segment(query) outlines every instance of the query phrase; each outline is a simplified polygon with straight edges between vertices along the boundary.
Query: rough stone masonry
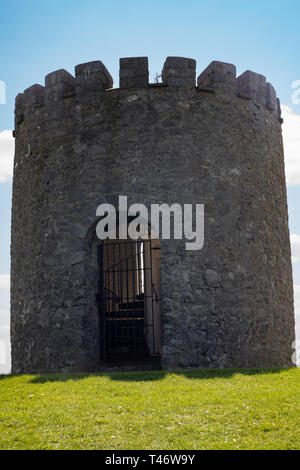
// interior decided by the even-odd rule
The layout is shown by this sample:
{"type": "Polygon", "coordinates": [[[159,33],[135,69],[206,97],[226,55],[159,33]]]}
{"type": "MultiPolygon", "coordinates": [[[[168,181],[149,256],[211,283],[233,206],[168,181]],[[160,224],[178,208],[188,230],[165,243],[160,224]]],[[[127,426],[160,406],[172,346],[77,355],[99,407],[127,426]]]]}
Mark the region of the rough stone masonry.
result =
{"type": "Polygon", "coordinates": [[[196,78],[196,61],[188,58],[168,57],[162,70],[162,83],[150,84],[147,57],[120,59],[120,88],[113,88],[113,80],[103,63],[98,61],[75,66],[75,77],[62,69],[46,76],[45,86],[34,85],[17,96],[15,111],[15,135],[16,147],[14,165],[11,254],[11,331],[13,372],[96,371],[101,369],[98,304],[95,299],[97,290],[97,270],[92,260],[97,206],[104,202],[116,204],[118,195],[127,195],[129,204],[138,202],[148,206],[152,203],[200,203],[205,205],[205,244],[201,251],[186,251],[181,240],[161,240],[161,368],[275,367],[290,366],[294,333],[293,291],[280,111],[280,105],[273,87],[262,75],[248,71],[236,78],[235,65],[214,61],[196,78]]]}

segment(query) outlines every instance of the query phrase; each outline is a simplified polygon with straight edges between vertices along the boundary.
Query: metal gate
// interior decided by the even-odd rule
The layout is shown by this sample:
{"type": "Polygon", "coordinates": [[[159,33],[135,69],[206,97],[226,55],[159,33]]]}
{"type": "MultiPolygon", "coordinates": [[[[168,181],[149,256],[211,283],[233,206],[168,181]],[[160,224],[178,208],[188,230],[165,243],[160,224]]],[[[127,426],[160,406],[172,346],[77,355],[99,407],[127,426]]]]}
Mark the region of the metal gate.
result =
{"type": "Polygon", "coordinates": [[[117,356],[157,355],[160,351],[160,319],[159,306],[160,298],[156,291],[153,275],[153,250],[160,249],[151,245],[151,240],[106,240],[99,248],[99,272],[101,273],[99,285],[100,340],[101,346],[101,357],[108,358],[117,356]]]}

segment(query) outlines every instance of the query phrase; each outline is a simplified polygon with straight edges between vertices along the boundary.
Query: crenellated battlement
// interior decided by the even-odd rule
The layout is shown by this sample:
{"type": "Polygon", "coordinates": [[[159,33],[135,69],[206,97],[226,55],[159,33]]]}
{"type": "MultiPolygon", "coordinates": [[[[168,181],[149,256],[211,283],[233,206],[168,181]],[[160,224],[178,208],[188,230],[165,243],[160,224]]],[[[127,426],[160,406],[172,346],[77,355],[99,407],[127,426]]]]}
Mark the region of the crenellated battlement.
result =
{"type": "Polygon", "coordinates": [[[213,61],[198,77],[197,82],[198,87],[207,87],[211,88],[215,91],[219,91],[232,94],[236,94],[237,90],[236,69],[234,65],[217,61],[213,61]]]}
{"type": "Polygon", "coordinates": [[[88,63],[80,64],[75,67],[76,85],[76,89],[80,91],[102,91],[113,87],[113,79],[107,69],[101,61],[94,61],[88,63]]]}
{"type": "MultiPolygon", "coordinates": [[[[236,77],[236,67],[232,64],[218,61],[214,61],[196,78],[196,61],[190,58],[176,57],[167,57],[162,70],[162,81],[159,85],[174,89],[180,88],[185,89],[196,89],[224,95],[234,96],[241,99],[252,101],[260,107],[263,106],[278,118],[282,123],[280,105],[273,87],[263,75],[248,70],[236,77]]],[[[31,108],[35,108],[45,105],[51,105],[63,99],[88,93],[103,92],[113,88],[113,79],[106,67],[100,60],[81,64],[75,66],[75,77],[63,69],[52,72],[45,77],[45,86],[35,84],[16,96],[15,106],[16,126],[20,124],[31,108]]],[[[143,89],[154,85],[149,82],[149,66],[147,57],[120,58],[119,90],[128,89],[143,89]]]]}

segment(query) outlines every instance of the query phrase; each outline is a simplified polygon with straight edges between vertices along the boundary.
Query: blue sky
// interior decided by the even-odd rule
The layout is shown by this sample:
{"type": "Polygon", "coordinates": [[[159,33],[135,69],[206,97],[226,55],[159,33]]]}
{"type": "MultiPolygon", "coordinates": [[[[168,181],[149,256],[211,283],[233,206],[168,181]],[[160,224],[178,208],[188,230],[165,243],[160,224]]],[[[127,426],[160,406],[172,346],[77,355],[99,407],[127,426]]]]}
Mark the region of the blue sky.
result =
{"type": "MultiPolygon", "coordinates": [[[[297,160],[300,150],[300,104],[292,102],[292,83],[300,78],[299,52],[300,38],[300,0],[208,0],[115,0],[111,2],[99,0],[0,0],[0,80],[6,83],[6,104],[0,104],[0,158],[4,162],[11,150],[11,145],[3,131],[13,129],[14,101],[16,94],[35,83],[44,84],[44,76],[57,69],[64,68],[73,73],[76,64],[92,60],[102,60],[114,78],[115,86],[118,86],[118,63],[120,57],[145,55],[149,57],[150,71],[150,80],[154,82],[154,75],[160,72],[166,57],[172,55],[196,58],[198,75],[213,59],[234,63],[239,74],[248,69],[264,74],[274,86],[286,110],[285,144],[288,164],[287,173],[288,177],[289,215],[291,233],[295,235],[293,239],[294,261],[294,282],[300,288],[300,216],[298,203],[300,196],[300,164],[297,160]]],[[[1,276],[9,274],[9,243],[11,180],[10,176],[1,178],[1,163],[0,159],[0,313],[8,310],[6,281],[1,276]]]]}
{"type": "Polygon", "coordinates": [[[239,73],[249,69],[265,74],[270,78],[283,103],[290,103],[290,83],[299,77],[298,66],[300,2],[296,0],[266,0],[262,1],[224,0],[139,0],[115,0],[111,2],[100,0],[0,0],[0,36],[1,78],[7,85],[7,106],[0,108],[0,128],[13,128],[13,102],[16,94],[36,82],[43,84],[44,76],[51,71],[62,68],[72,72],[75,64],[100,58],[114,77],[116,87],[118,80],[118,57],[148,55],[152,76],[161,69],[166,56],[173,55],[192,57],[197,59],[198,73],[213,60],[221,60],[234,63],[239,73]]]}

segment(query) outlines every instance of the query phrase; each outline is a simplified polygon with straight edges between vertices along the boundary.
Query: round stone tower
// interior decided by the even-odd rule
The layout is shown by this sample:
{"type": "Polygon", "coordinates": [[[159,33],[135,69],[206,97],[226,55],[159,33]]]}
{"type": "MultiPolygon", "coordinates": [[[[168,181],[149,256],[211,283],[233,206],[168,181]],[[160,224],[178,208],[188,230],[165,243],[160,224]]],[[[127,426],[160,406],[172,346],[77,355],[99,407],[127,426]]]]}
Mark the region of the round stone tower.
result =
{"type": "Polygon", "coordinates": [[[194,59],[168,57],[162,70],[162,83],[149,84],[148,61],[145,57],[120,59],[120,88],[113,88],[113,79],[100,60],[75,66],[75,78],[63,69],[46,75],[45,86],[34,85],[17,96],[15,112],[15,136],[16,146],[14,166],[11,255],[11,331],[13,372],[96,371],[110,363],[122,366],[134,357],[136,367],[150,367],[149,357],[157,367],[168,368],[274,367],[290,365],[294,335],[293,291],[280,110],[274,89],[264,76],[248,71],[237,77],[234,65],[214,61],[196,78],[194,59]],[[104,202],[117,206],[119,195],[128,196],[128,205],[139,202],[149,208],[152,204],[204,204],[205,224],[205,242],[201,250],[186,250],[183,240],[166,239],[132,244],[121,241],[109,244],[96,237],[97,207],[104,202]]]}

